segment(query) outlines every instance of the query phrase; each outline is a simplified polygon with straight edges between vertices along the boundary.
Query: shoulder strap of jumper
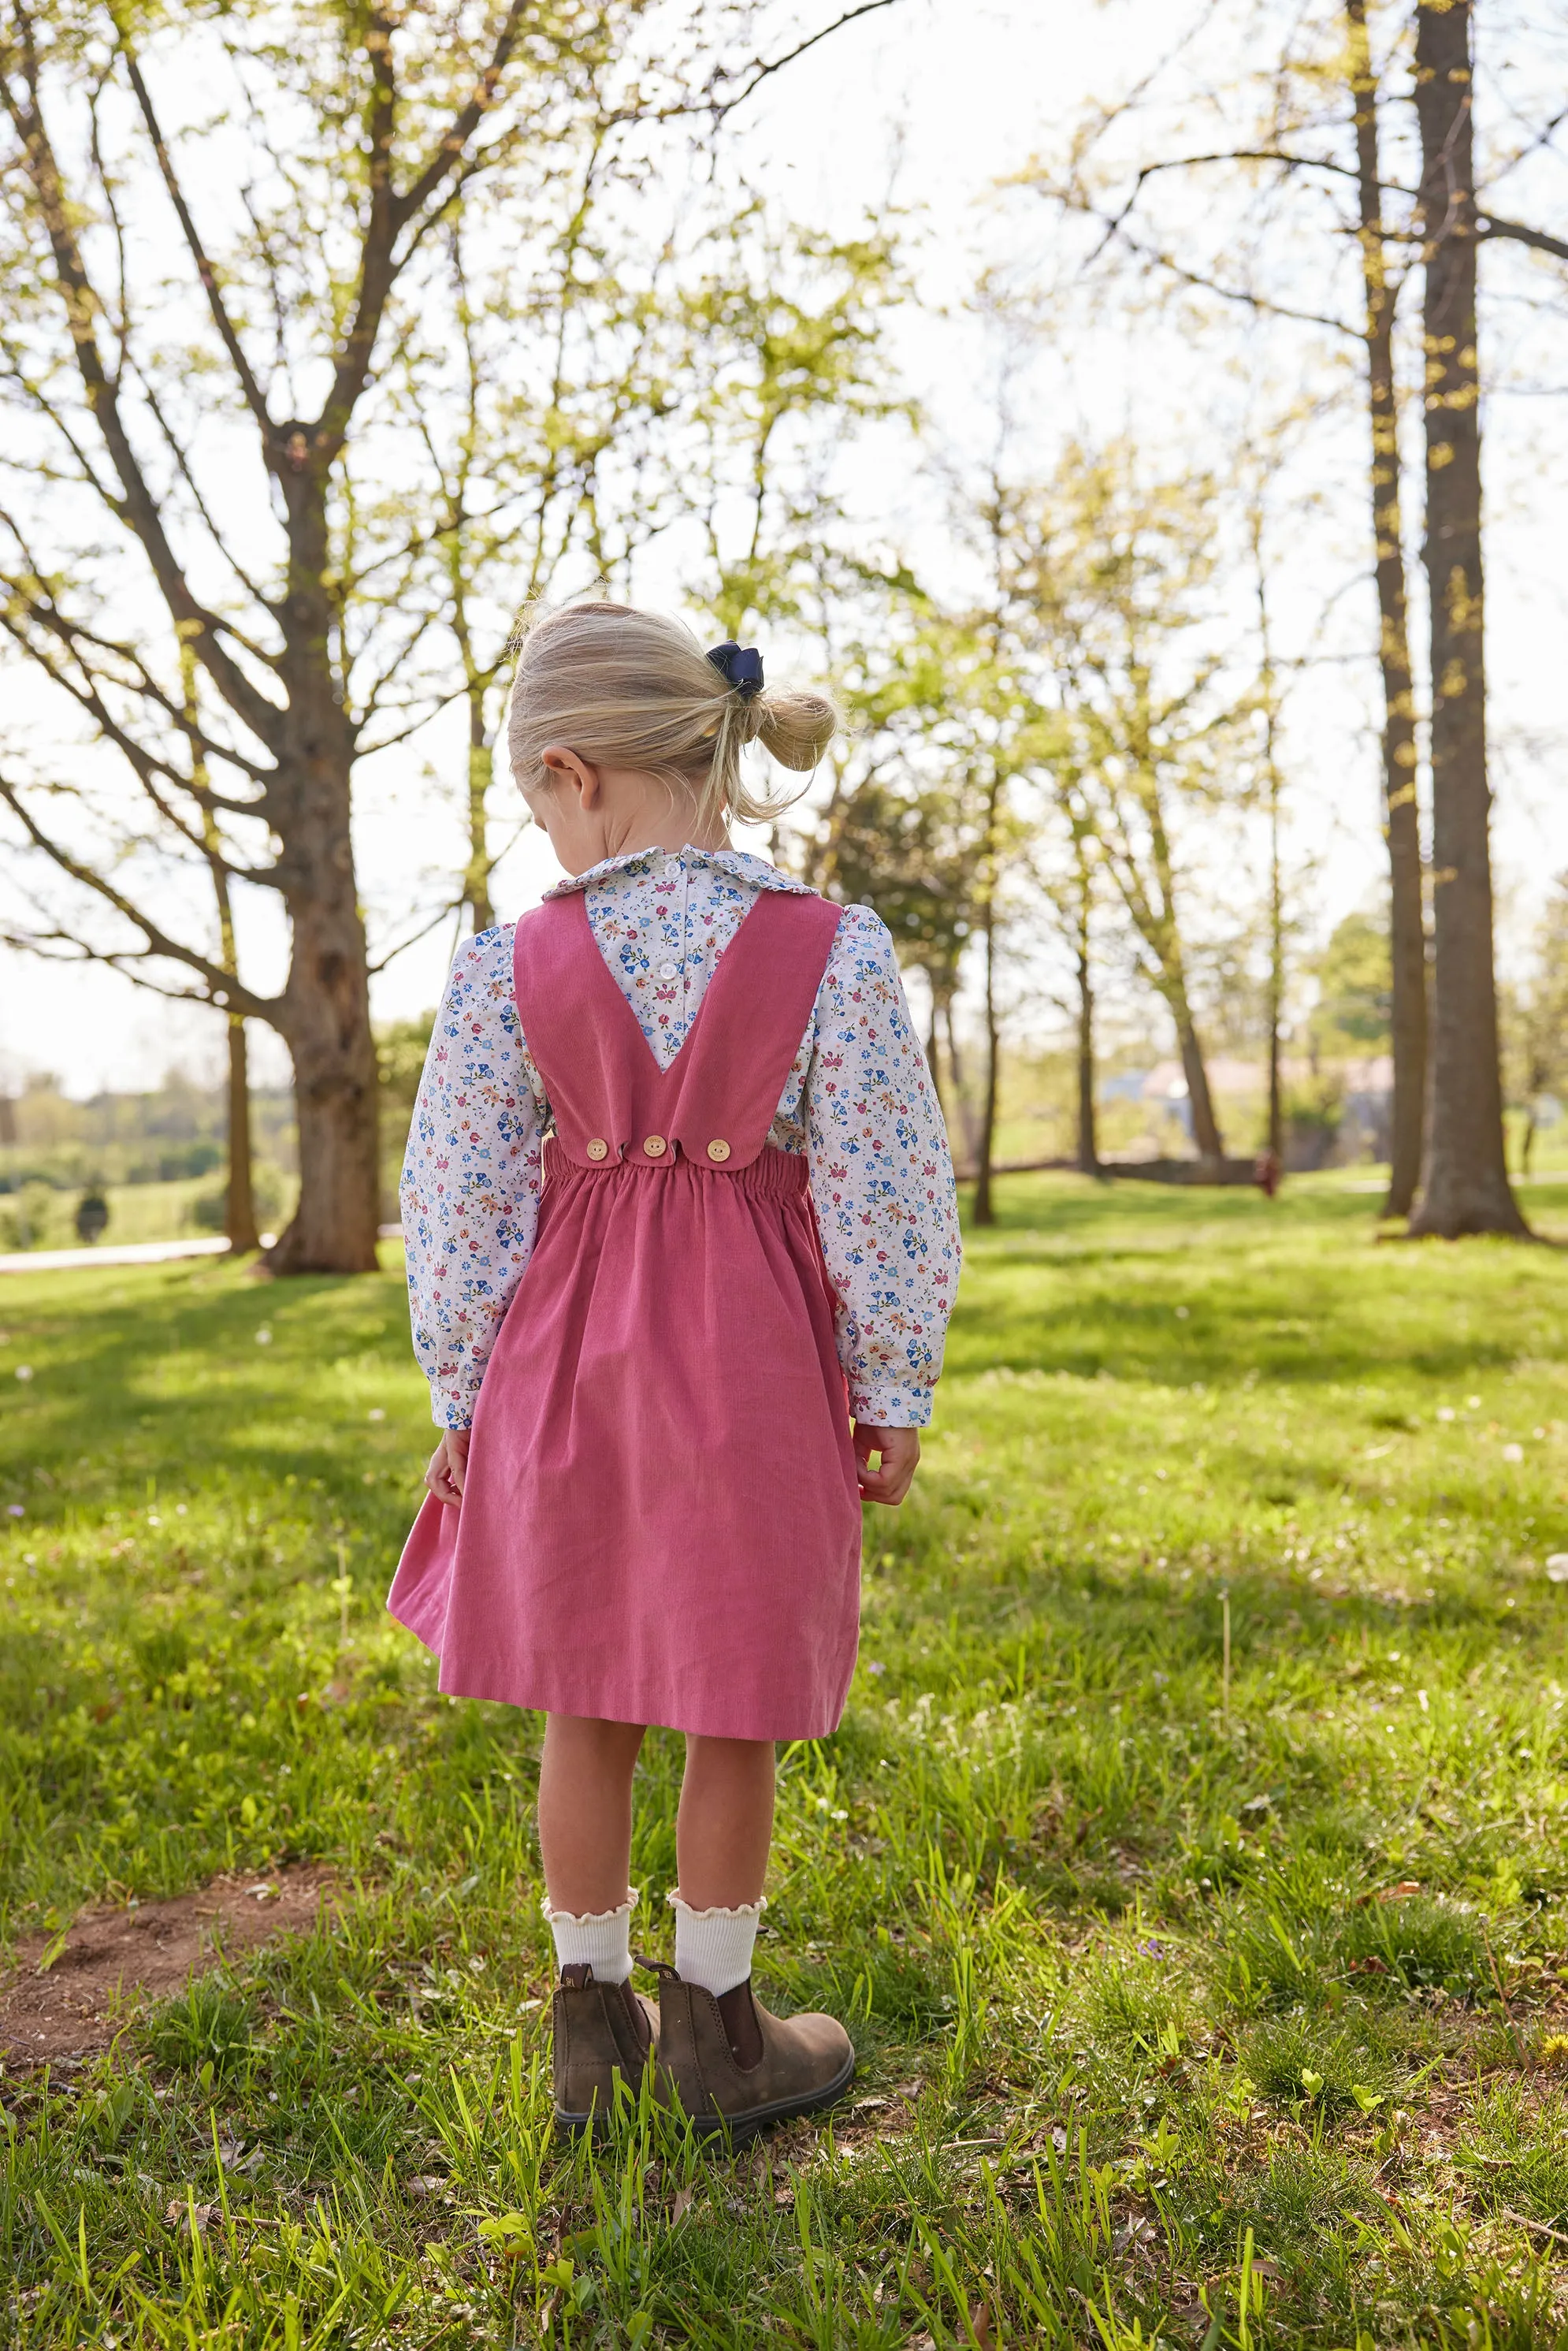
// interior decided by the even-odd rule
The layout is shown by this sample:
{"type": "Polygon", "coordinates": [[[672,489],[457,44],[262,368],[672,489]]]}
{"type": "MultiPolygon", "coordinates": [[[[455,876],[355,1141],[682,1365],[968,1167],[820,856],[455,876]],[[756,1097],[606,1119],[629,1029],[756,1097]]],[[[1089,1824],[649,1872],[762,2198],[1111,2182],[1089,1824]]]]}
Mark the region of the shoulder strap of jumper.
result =
{"type": "Polygon", "coordinates": [[[514,983],[524,1038],[545,1084],[559,1144],[572,1162],[591,1165],[604,1158],[587,1145],[602,1140],[618,1161],[656,1134],[701,1167],[722,1173],[749,1165],[760,1154],[814,1006],[842,910],[816,895],[769,891],[760,894],[720,958],[687,1037],[669,1069],[661,1072],[630,1006],[611,976],[592,934],[582,893],[547,901],[517,922],[514,951],[514,983]]]}
{"type": "Polygon", "coordinates": [[[816,895],[768,891],[760,895],[721,956],[684,1050],[666,1074],[675,1088],[666,1132],[690,1161],[736,1169],[751,1164],[764,1148],[787,1078],[810,1021],[841,915],[841,908],[816,895]],[[715,1142],[728,1145],[721,1160],[709,1150],[715,1142]]]}

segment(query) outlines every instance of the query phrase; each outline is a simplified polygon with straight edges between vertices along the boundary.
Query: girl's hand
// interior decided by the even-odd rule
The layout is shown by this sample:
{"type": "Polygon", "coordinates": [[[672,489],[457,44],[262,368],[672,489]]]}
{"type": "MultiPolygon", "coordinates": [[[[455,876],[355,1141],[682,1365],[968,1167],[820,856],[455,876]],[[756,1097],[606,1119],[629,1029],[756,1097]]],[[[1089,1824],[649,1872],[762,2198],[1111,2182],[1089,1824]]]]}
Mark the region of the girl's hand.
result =
{"type": "Polygon", "coordinates": [[[879,1427],[858,1421],[852,1433],[862,1499],[889,1506],[900,1505],[909,1491],[920,1457],[919,1431],[911,1427],[879,1427]],[[873,1473],[869,1465],[872,1453],[879,1455],[879,1468],[873,1473]]]}
{"type": "Polygon", "coordinates": [[[466,1429],[450,1429],[445,1431],[428,1465],[424,1479],[426,1489],[444,1506],[459,1509],[464,1486],[471,1432],[466,1429]]]}

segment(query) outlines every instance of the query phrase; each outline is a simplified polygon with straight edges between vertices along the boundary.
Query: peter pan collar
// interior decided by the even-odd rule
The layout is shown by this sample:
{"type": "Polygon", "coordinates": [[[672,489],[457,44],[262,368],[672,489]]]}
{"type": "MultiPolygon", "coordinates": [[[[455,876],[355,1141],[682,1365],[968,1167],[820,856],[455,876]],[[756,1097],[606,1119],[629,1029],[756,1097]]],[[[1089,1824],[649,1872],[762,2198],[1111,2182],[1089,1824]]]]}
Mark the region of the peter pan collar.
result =
{"type": "Polygon", "coordinates": [[[812,894],[808,885],[783,872],[766,859],[735,849],[700,849],[689,844],[674,853],[653,847],[609,859],[576,876],[569,876],[541,893],[546,900],[585,890],[621,873],[653,876],[679,867],[716,870],[758,889],[794,894],[812,894]]]}

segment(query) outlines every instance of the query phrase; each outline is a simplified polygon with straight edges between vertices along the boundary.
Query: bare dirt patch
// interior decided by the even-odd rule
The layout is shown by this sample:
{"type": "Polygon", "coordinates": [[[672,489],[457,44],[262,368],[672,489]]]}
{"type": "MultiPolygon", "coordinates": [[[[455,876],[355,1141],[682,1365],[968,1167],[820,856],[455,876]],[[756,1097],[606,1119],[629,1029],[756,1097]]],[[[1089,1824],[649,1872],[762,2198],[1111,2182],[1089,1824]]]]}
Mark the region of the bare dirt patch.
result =
{"type": "Polygon", "coordinates": [[[84,1911],[64,1936],[32,1938],[17,1946],[11,1973],[0,1990],[0,2048],[8,2061],[37,2064],[86,2056],[107,2047],[130,2019],[150,2002],[181,1990],[191,1977],[224,1957],[312,1927],[331,1883],[329,1869],[301,1864],[262,1876],[223,1878],[180,1897],[84,1911]]]}

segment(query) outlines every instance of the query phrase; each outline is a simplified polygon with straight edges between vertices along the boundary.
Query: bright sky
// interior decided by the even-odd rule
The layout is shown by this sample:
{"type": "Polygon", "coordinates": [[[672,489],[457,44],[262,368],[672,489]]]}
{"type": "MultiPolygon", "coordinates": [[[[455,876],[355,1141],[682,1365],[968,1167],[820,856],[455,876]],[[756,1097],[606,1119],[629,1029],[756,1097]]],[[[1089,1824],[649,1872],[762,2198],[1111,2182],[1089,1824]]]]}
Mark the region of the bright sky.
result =
{"type": "MultiPolygon", "coordinates": [[[[846,230],[889,191],[919,211],[921,303],[900,329],[902,361],[961,456],[977,455],[992,431],[986,344],[958,309],[980,260],[1060,275],[1061,250],[1046,207],[1025,197],[994,198],[994,183],[1052,141],[1086,95],[1119,89],[1202,0],[1166,1],[896,0],[777,78],[732,126],[750,179],[799,219],[846,230]]],[[[1568,666],[1562,659],[1568,485],[1541,455],[1560,434],[1564,366],[1559,347],[1556,397],[1498,397],[1488,413],[1489,643],[1496,761],[1496,852],[1509,956],[1543,877],[1568,865],[1568,800],[1561,788],[1568,721],[1568,666]]],[[[1360,418],[1352,405],[1291,487],[1301,511],[1301,558],[1281,572],[1281,628],[1303,643],[1331,607],[1340,652],[1307,675],[1291,703],[1289,749],[1297,845],[1314,861],[1310,903],[1318,933],[1380,885],[1377,769],[1365,672],[1339,655],[1364,644],[1367,605],[1354,584],[1365,560],[1358,482],[1360,418]]],[[[1064,432],[1153,425],[1196,464],[1225,464],[1227,430],[1244,407],[1247,373],[1291,367],[1305,342],[1193,346],[1145,316],[1092,327],[1078,313],[1071,337],[1043,353],[1028,376],[1021,423],[1043,465],[1064,432]]],[[[0,1083],[29,1066],[59,1071],[72,1092],[152,1083],[172,1058],[209,1066],[219,1044],[211,1014],[164,1007],[102,971],[65,972],[0,954],[0,1083]]],[[[463,751],[454,725],[364,783],[357,834],[366,903],[389,915],[417,894],[418,873],[452,858],[455,836],[417,815],[424,758],[457,785],[463,751]]],[[[904,445],[887,442],[866,455],[852,495],[869,524],[935,550],[932,486],[904,445]]],[[[375,983],[378,1018],[413,1012],[434,1001],[454,942],[448,924],[375,983]]],[[[526,832],[499,880],[501,911],[519,913],[554,875],[541,837],[526,832]]],[[[262,980],[282,941],[253,918],[249,941],[262,980]]],[[[652,573],[644,588],[655,601],[679,603],[681,580],[652,573]]],[[[281,1076],[281,1051],[256,1033],[261,1067],[281,1076]]]]}

